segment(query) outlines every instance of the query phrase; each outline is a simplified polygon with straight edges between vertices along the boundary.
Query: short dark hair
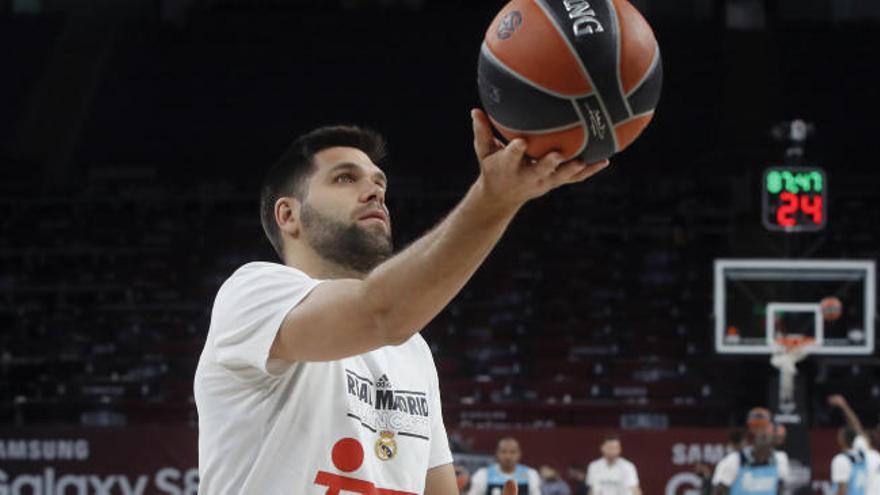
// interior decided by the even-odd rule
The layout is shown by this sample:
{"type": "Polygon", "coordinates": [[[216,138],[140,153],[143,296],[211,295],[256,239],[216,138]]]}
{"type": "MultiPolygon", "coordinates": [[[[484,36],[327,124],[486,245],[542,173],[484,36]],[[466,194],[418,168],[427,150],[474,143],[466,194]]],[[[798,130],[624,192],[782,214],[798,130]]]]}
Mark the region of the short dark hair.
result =
{"type": "Polygon", "coordinates": [[[511,436],[506,436],[501,438],[497,441],[496,448],[500,448],[500,445],[505,442],[512,442],[516,443],[518,447],[519,446],[519,442],[518,441],[515,437],[511,436]]]}
{"type": "Polygon", "coordinates": [[[602,443],[604,444],[605,442],[614,441],[620,441],[620,436],[618,433],[614,432],[609,432],[609,433],[604,434],[602,443]]]}
{"type": "Polygon", "coordinates": [[[295,139],[291,144],[268,170],[261,185],[260,204],[261,224],[266,235],[278,255],[283,259],[283,244],[274,213],[275,204],[279,198],[291,195],[303,202],[307,192],[306,184],[314,171],[313,156],[324,149],[340,146],[357,148],[362,151],[375,163],[380,164],[386,157],[386,148],[385,139],[378,133],[370,129],[356,126],[338,125],[317,128],[295,139]]]}

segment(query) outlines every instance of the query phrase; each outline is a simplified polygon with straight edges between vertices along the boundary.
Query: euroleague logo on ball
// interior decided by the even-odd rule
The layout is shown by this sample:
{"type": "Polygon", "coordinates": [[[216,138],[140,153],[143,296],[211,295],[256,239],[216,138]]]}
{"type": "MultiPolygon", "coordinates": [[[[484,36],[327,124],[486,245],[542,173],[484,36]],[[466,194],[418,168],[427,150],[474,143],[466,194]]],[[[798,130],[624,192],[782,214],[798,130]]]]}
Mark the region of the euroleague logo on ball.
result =
{"type": "Polygon", "coordinates": [[[497,37],[503,40],[508,39],[517,28],[521,25],[523,20],[520,12],[516,10],[512,11],[502,18],[497,29],[497,37]]]}

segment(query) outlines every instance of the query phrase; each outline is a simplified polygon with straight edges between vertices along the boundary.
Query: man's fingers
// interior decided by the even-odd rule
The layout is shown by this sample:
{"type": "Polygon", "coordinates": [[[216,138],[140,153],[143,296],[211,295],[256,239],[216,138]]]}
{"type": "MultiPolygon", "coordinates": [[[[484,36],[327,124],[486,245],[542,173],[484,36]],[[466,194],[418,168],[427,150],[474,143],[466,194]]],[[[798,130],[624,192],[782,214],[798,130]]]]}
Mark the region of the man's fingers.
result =
{"type": "Polygon", "coordinates": [[[602,161],[586,165],[583,170],[574,174],[567,182],[572,183],[580,182],[589,178],[608,167],[611,163],[607,160],[602,160],[602,161]]]}
{"type": "Polygon", "coordinates": [[[518,164],[523,160],[527,146],[527,144],[525,140],[521,138],[516,138],[509,142],[504,149],[504,153],[508,155],[508,159],[512,162],[518,164]]]}
{"type": "Polygon", "coordinates": [[[557,168],[552,177],[558,185],[580,182],[594,175],[608,166],[610,162],[606,160],[590,164],[587,164],[581,160],[573,160],[557,168]]]}
{"type": "Polygon", "coordinates": [[[548,177],[552,175],[564,161],[564,158],[562,154],[557,152],[551,152],[543,157],[534,164],[533,169],[536,173],[543,177],[548,177]]]}
{"type": "Polygon", "coordinates": [[[496,144],[497,141],[492,133],[491,126],[485,114],[480,109],[471,109],[471,115],[473,124],[474,142],[474,148],[478,158],[481,160],[499,149],[496,144]]]}
{"type": "Polygon", "coordinates": [[[505,482],[503,491],[503,495],[518,495],[518,487],[515,481],[510,479],[505,482]]]}

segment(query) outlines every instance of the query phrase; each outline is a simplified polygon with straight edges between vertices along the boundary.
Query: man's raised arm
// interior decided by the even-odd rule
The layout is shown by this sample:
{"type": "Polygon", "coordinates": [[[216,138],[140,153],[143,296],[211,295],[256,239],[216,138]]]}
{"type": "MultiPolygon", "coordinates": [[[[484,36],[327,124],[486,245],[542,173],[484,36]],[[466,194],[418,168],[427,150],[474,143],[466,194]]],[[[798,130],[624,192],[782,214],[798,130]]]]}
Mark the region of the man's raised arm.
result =
{"type": "Polygon", "coordinates": [[[855,431],[856,435],[867,438],[863,426],[858,417],[849,405],[845,398],[842,395],[836,394],[828,397],[828,401],[829,405],[839,408],[844,415],[847,423],[850,428],[855,431]]]}
{"type": "Polygon", "coordinates": [[[475,151],[480,164],[480,175],[462,200],[440,224],[400,253],[378,266],[363,280],[350,279],[332,280],[321,283],[285,317],[271,350],[270,357],[295,362],[334,360],[367,352],[383,346],[404,342],[432,320],[463,287],[487,256],[524,203],[562,185],[583,181],[607,166],[607,161],[589,165],[577,160],[564,163],[561,154],[551,152],[535,162],[524,157],[526,143],[521,139],[515,139],[505,146],[494,139],[487,116],[476,109],[472,112],[475,151]]]}

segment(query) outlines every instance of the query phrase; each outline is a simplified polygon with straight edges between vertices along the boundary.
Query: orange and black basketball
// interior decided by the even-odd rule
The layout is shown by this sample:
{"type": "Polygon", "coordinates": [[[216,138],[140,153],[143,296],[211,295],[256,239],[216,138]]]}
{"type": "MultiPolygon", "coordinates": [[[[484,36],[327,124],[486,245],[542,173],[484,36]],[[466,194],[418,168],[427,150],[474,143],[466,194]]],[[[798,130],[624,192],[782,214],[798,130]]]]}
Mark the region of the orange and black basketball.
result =
{"type": "Polygon", "coordinates": [[[662,76],[660,53],[652,29],[638,11],[626,0],[512,0],[501,10],[489,27],[479,56],[478,79],[481,101],[496,129],[506,138],[525,137],[529,142],[528,154],[537,157],[555,149],[570,158],[579,156],[590,162],[607,158],[630,145],[650,122],[660,95],[662,76]]]}

